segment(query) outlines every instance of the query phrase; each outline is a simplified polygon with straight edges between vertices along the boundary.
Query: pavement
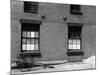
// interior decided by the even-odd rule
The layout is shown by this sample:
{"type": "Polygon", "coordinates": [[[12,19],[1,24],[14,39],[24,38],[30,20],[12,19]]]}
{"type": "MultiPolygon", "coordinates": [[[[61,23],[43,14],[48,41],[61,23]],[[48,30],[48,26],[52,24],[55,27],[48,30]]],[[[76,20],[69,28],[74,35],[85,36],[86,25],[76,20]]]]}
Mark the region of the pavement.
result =
{"type": "Polygon", "coordinates": [[[65,71],[76,70],[80,70],[91,69],[95,69],[95,56],[93,56],[87,59],[85,59],[81,62],[68,62],[67,60],[53,61],[48,61],[38,62],[40,63],[44,64],[42,63],[47,64],[51,64],[49,65],[54,67],[55,68],[51,68],[47,66],[45,69],[42,65],[40,66],[34,67],[30,70],[32,71],[22,72],[21,71],[17,69],[11,70],[11,74],[24,74],[35,73],[48,72],[61,71],[65,71]]]}

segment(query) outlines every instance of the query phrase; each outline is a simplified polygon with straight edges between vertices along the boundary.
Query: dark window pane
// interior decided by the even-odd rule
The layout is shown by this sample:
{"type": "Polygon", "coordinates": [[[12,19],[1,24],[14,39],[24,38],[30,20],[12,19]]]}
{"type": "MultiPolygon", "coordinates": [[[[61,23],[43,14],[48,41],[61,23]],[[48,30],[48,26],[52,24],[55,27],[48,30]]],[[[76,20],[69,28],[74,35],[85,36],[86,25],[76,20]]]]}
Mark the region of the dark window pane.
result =
{"type": "Polygon", "coordinates": [[[79,5],[70,5],[70,14],[81,15],[82,15],[81,8],[81,6],[79,5]]]}
{"type": "Polygon", "coordinates": [[[80,10],[80,5],[72,5],[70,6],[71,10],[81,11],[80,10]]]}
{"type": "Polygon", "coordinates": [[[22,31],[39,31],[40,27],[40,25],[38,24],[24,23],[22,23],[22,31]]]}
{"type": "Polygon", "coordinates": [[[34,39],[31,39],[31,44],[34,44],[34,39]]]}
{"type": "Polygon", "coordinates": [[[34,39],[34,43],[37,44],[38,44],[38,39],[34,39]]]}
{"type": "Polygon", "coordinates": [[[82,27],[80,26],[68,26],[68,38],[80,38],[81,36],[81,31],[82,27]]]}
{"type": "Polygon", "coordinates": [[[24,12],[31,13],[38,13],[38,2],[32,2],[24,1],[24,12]]]}
{"type": "Polygon", "coordinates": [[[31,40],[29,39],[27,39],[27,44],[30,44],[31,42],[31,40]]]}
{"type": "Polygon", "coordinates": [[[25,44],[27,43],[27,40],[26,39],[22,39],[22,43],[25,44]]]}

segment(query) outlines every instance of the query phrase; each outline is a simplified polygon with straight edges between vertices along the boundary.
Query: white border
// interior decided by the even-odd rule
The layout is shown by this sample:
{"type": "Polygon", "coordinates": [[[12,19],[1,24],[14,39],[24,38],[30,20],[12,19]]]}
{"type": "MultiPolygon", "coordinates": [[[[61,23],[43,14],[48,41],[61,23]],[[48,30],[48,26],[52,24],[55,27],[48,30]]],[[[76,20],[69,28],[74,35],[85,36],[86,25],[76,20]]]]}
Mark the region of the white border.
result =
{"type": "Polygon", "coordinates": [[[77,4],[90,5],[96,5],[96,0],[21,0],[24,1],[34,1],[45,2],[58,3],[64,3],[73,4],[77,4]]]}
{"type": "MultiPolygon", "coordinates": [[[[0,3],[0,10],[1,8],[0,13],[0,75],[9,75],[10,69],[10,0],[1,0],[0,3]]],[[[100,19],[99,21],[100,17],[99,19],[100,14],[99,16],[100,12],[100,4],[99,0],[98,1],[97,3],[97,0],[27,0],[30,1],[35,1],[48,2],[61,3],[65,3],[78,4],[91,5],[95,5],[99,7],[97,7],[97,11],[96,11],[98,16],[97,16],[96,20],[97,18],[97,22],[96,26],[97,30],[96,29],[97,34],[96,38],[97,37],[96,41],[97,39],[97,50],[96,48],[97,52],[97,70],[77,71],[61,72],[44,73],[39,73],[42,75],[52,75],[50,74],[54,75],[56,74],[57,75],[67,75],[65,74],[70,75],[81,75],[79,74],[84,75],[88,75],[86,74],[94,75],[98,75],[100,74],[99,69],[100,71],[100,40],[99,42],[100,38],[100,30],[99,32],[100,28],[100,21],[99,23],[100,19]]],[[[26,74],[29,75],[34,75],[32,74],[26,74]]],[[[40,74],[35,74],[38,75],[40,74]]]]}

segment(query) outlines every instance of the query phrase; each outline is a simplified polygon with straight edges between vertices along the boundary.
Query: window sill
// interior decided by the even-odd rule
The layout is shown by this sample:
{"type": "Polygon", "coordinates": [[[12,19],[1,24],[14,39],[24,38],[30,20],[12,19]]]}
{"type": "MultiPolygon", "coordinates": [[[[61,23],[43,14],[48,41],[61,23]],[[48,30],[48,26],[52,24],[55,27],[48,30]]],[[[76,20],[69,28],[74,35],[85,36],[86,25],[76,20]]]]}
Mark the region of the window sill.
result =
{"type": "Polygon", "coordinates": [[[70,14],[81,15],[82,15],[82,12],[80,11],[70,11],[70,14]]]}
{"type": "Polygon", "coordinates": [[[28,10],[23,12],[27,13],[38,14],[38,12],[36,11],[35,11],[28,10]]]}
{"type": "Polygon", "coordinates": [[[33,52],[21,52],[20,55],[22,58],[29,57],[37,57],[35,58],[40,57],[41,57],[41,55],[40,51],[35,51],[33,52]]]}
{"type": "Polygon", "coordinates": [[[84,52],[82,51],[71,51],[67,52],[67,55],[70,56],[83,56],[84,54],[84,52]]]}

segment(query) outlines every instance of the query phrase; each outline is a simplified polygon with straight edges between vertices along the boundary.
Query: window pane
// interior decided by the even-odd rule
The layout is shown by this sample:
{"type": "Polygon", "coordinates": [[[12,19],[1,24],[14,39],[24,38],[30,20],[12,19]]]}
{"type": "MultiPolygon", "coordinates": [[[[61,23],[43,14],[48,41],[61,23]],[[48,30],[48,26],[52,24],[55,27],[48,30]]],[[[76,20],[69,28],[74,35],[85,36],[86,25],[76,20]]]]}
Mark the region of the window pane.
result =
{"type": "Polygon", "coordinates": [[[26,37],[26,33],[27,34],[24,30],[22,33],[23,38],[24,37],[26,37]]]}
{"type": "Polygon", "coordinates": [[[31,36],[32,38],[37,37],[39,37],[39,32],[31,32],[31,36]]]}
{"type": "Polygon", "coordinates": [[[31,50],[31,45],[29,44],[27,44],[27,50],[31,50]]]}
{"type": "Polygon", "coordinates": [[[77,49],[77,45],[73,45],[73,49],[77,49]]]}
{"type": "MultiPolygon", "coordinates": [[[[82,27],[80,26],[69,26],[68,29],[68,38],[81,38],[80,35],[81,35],[81,31],[82,27]]],[[[73,23],[73,25],[74,25],[74,24],[73,23]]],[[[76,25],[76,24],[75,23],[75,25],[76,25]]]]}
{"type": "Polygon", "coordinates": [[[73,46],[72,45],[68,45],[68,49],[73,49],[73,46]]]}
{"type": "Polygon", "coordinates": [[[26,44],[22,44],[22,50],[27,50],[26,44]]]}
{"type": "Polygon", "coordinates": [[[31,44],[34,44],[34,39],[31,39],[31,44]]]}
{"type": "Polygon", "coordinates": [[[71,5],[71,10],[80,10],[80,5],[71,5]]]}
{"type": "Polygon", "coordinates": [[[80,45],[77,45],[77,49],[80,49],[80,45]]]}
{"type": "Polygon", "coordinates": [[[38,44],[38,39],[34,39],[34,44],[38,44]]]}
{"type": "Polygon", "coordinates": [[[35,37],[39,37],[39,32],[35,32],[35,36],[34,34],[35,37]]]}
{"type": "Polygon", "coordinates": [[[26,39],[22,39],[22,43],[25,44],[26,44],[26,39]]]}
{"type": "Polygon", "coordinates": [[[38,13],[38,2],[30,2],[24,1],[24,12],[31,13],[38,13]]]}
{"type": "Polygon", "coordinates": [[[40,25],[38,24],[24,23],[22,23],[22,33],[21,40],[22,46],[22,50],[38,50],[39,38],[39,32],[38,32],[40,28],[40,25]]]}
{"type": "Polygon", "coordinates": [[[34,50],[34,44],[31,44],[31,50],[34,50]]]}
{"type": "Polygon", "coordinates": [[[34,38],[35,33],[33,32],[31,32],[31,38],[34,38]]]}
{"type": "Polygon", "coordinates": [[[31,37],[31,32],[27,32],[27,37],[31,37]]]}
{"type": "Polygon", "coordinates": [[[80,44],[80,40],[77,40],[77,44],[81,45],[80,44]]]}
{"type": "Polygon", "coordinates": [[[69,45],[74,45],[72,43],[70,44],[69,42],[69,45]]]}
{"type": "Polygon", "coordinates": [[[27,44],[30,44],[31,42],[31,40],[29,39],[27,39],[27,44]]]}
{"type": "Polygon", "coordinates": [[[38,44],[35,44],[35,48],[34,46],[35,50],[38,50],[38,44]]]}
{"type": "Polygon", "coordinates": [[[70,38],[69,40],[69,44],[72,44],[73,42],[70,38]]]}
{"type": "Polygon", "coordinates": [[[73,40],[73,44],[76,44],[77,40],[75,40],[77,39],[73,40]]]}

